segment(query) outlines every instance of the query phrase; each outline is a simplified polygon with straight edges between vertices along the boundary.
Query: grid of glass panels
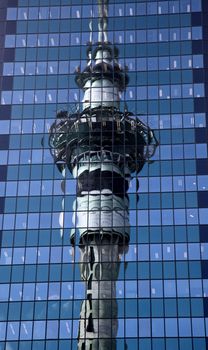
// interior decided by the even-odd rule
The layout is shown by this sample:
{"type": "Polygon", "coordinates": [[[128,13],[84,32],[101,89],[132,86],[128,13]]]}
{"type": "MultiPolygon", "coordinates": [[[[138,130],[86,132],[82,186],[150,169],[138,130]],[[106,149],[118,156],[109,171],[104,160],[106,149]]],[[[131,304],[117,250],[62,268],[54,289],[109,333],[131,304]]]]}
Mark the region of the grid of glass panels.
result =
{"type": "MultiPolygon", "coordinates": [[[[207,194],[208,189],[206,111],[205,99],[206,91],[204,71],[207,63],[203,54],[203,10],[206,4],[199,0],[161,1],[117,1],[109,3],[109,39],[116,44],[120,52],[120,63],[129,67],[130,83],[122,100],[128,104],[128,109],[136,114],[156,131],[160,144],[152,164],[146,164],[139,176],[139,191],[136,177],[132,180],[129,192],[130,202],[131,235],[129,249],[122,261],[117,286],[118,317],[119,325],[117,339],[118,349],[124,349],[125,343],[130,349],[151,350],[205,350],[208,331],[207,307],[208,287],[208,241],[205,235],[208,223],[207,194]]],[[[1,23],[7,20],[2,78],[0,131],[1,136],[0,163],[3,172],[6,166],[6,175],[0,183],[0,195],[3,199],[4,214],[0,215],[2,238],[1,244],[0,289],[0,350],[55,350],[76,349],[80,306],[85,294],[84,284],[80,279],[78,246],[73,250],[69,243],[69,233],[72,226],[72,204],[76,195],[76,181],[68,175],[65,188],[65,226],[63,238],[60,234],[59,214],[62,210],[63,193],[61,189],[62,178],[55,166],[48,147],[48,132],[58,109],[66,109],[72,112],[79,107],[83,95],[74,82],[76,66],[85,67],[86,43],[89,39],[88,19],[93,21],[93,40],[97,39],[97,7],[92,1],[40,0],[21,0],[7,3],[6,19],[3,15],[1,23]]]]}

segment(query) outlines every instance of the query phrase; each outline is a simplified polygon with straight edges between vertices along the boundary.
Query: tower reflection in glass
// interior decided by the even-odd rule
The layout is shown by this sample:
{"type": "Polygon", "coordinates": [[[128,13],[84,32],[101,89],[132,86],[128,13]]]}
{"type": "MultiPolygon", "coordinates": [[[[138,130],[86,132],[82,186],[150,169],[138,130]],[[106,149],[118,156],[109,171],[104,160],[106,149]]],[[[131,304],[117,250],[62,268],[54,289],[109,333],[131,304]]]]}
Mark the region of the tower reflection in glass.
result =
{"type": "MultiPolygon", "coordinates": [[[[119,272],[120,258],[128,249],[128,243],[130,239],[129,206],[128,190],[132,175],[139,172],[146,162],[154,153],[157,145],[157,141],[152,131],[127,109],[121,110],[120,103],[120,98],[126,87],[129,80],[126,70],[121,67],[118,60],[118,49],[108,41],[107,25],[108,19],[108,1],[98,1],[98,43],[92,44],[92,24],[90,23],[91,32],[87,52],[88,59],[86,67],[82,72],[78,67],[76,73],[76,82],[79,88],[83,90],[82,110],[71,113],[64,111],[59,111],[55,123],[51,126],[49,143],[54,160],[60,171],[65,176],[66,166],[77,181],[77,188],[76,199],[73,205],[73,223],[75,228],[71,233],[71,245],[79,244],[80,253],[80,264],[81,278],[86,284],[86,298],[83,302],[81,308],[78,339],[78,349],[107,350],[116,348],[116,339],[118,326],[117,317],[116,284],[119,272]]],[[[60,215],[60,226],[64,228],[64,210],[60,215]]]]}

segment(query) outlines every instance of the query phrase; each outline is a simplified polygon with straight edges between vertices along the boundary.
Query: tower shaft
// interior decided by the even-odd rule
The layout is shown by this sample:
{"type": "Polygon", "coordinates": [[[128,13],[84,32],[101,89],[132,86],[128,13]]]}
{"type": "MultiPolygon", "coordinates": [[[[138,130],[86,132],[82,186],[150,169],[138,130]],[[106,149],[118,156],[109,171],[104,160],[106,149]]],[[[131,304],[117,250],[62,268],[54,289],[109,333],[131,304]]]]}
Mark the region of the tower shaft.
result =
{"type": "Polygon", "coordinates": [[[86,299],[82,304],[80,316],[80,320],[78,349],[91,349],[95,350],[100,349],[104,350],[111,349],[116,349],[116,338],[118,325],[117,316],[116,287],[116,282],[119,270],[119,249],[118,242],[111,243],[107,238],[100,239],[97,235],[91,242],[86,244],[81,250],[81,262],[80,267],[82,280],[86,281],[86,299]]]}

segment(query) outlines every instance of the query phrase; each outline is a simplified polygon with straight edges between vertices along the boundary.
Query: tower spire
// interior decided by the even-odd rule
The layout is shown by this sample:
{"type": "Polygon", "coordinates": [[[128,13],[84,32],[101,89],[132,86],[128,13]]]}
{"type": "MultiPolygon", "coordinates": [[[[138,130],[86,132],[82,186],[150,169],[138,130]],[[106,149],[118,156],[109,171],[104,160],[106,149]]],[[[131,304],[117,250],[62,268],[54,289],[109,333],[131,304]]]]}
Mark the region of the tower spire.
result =
{"type": "Polygon", "coordinates": [[[108,0],[98,0],[98,17],[99,15],[98,22],[98,42],[101,43],[107,43],[108,41],[107,27],[108,23],[108,0]]]}

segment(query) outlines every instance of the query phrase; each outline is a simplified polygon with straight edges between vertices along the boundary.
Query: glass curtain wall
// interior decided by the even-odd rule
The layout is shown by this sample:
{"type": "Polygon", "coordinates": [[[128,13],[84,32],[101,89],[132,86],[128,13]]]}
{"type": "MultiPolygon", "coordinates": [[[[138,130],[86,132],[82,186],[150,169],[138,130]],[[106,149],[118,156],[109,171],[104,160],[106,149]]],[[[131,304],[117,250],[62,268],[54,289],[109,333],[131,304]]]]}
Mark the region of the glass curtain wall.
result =
{"type": "MultiPolygon", "coordinates": [[[[138,176],[133,177],[129,191],[131,233],[128,253],[122,257],[117,284],[118,321],[117,346],[118,350],[208,350],[208,317],[208,205],[207,114],[207,68],[208,12],[206,0],[144,1],[116,1],[109,1],[109,15],[108,32],[109,40],[119,48],[119,63],[128,67],[129,85],[122,97],[121,108],[130,110],[153,129],[160,143],[151,164],[146,164],[138,176]]],[[[86,64],[86,44],[89,40],[89,21],[92,20],[93,40],[97,42],[97,5],[91,0],[2,0],[0,4],[0,69],[1,79],[0,130],[0,312],[0,350],[76,350],[81,303],[85,296],[85,287],[79,275],[79,246],[71,247],[69,237],[72,226],[73,202],[76,197],[76,180],[68,174],[64,184],[60,173],[53,163],[48,144],[49,130],[58,110],[63,109],[73,113],[79,109],[83,94],[75,83],[75,71],[79,66],[82,71],[86,64]],[[63,195],[65,199],[65,210],[64,230],[60,232],[59,215],[62,210],[63,195]]]]}

